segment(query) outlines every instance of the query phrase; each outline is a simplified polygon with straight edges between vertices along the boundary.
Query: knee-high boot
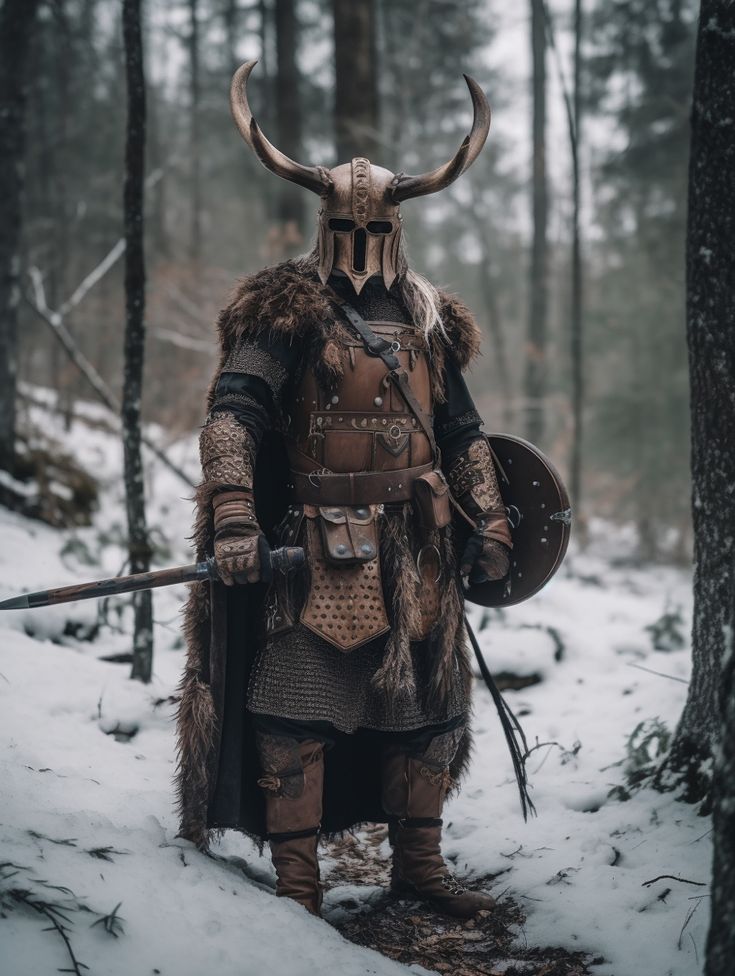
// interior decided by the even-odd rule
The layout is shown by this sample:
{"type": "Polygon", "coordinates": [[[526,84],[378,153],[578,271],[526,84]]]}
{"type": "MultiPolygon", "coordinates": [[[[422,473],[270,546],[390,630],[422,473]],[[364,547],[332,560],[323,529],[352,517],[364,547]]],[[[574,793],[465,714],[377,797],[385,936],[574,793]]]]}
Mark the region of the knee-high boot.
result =
{"type": "Polygon", "coordinates": [[[443,804],[451,782],[448,767],[438,765],[397,750],[388,750],[383,761],[383,807],[393,819],[390,826],[390,839],[393,849],[392,889],[409,892],[429,902],[438,910],[455,917],[470,918],[479,911],[492,909],[496,902],[491,896],[466,889],[451,873],[440,852],[443,804]]]}
{"type": "Polygon", "coordinates": [[[300,903],[312,914],[319,915],[322,899],[317,852],[318,838],[322,814],[322,800],[324,769],[323,743],[309,741],[296,744],[290,751],[260,750],[264,774],[258,782],[264,792],[266,809],[266,825],[273,864],[277,875],[276,895],[280,897],[288,897],[300,903]]]}

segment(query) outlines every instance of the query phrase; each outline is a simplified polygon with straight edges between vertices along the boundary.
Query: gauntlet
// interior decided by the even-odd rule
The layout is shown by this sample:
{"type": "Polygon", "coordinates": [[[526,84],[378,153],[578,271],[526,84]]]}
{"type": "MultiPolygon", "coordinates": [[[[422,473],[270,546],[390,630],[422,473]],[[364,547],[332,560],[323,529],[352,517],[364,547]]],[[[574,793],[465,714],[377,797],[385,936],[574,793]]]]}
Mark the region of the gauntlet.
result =
{"type": "Polygon", "coordinates": [[[227,585],[257,582],[261,577],[261,554],[265,540],[256,519],[252,489],[255,445],[248,431],[228,412],[220,412],[213,417],[203,429],[200,438],[200,454],[205,483],[213,489],[214,537],[214,554],[220,579],[227,585]]]}
{"type": "Polygon", "coordinates": [[[509,571],[509,554],[512,544],[505,508],[499,488],[493,458],[487,441],[482,437],[476,439],[452,462],[447,476],[452,493],[465,512],[475,523],[475,528],[466,545],[460,560],[460,572],[464,575],[472,574],[472,582],[502,579],[509,571]]]}

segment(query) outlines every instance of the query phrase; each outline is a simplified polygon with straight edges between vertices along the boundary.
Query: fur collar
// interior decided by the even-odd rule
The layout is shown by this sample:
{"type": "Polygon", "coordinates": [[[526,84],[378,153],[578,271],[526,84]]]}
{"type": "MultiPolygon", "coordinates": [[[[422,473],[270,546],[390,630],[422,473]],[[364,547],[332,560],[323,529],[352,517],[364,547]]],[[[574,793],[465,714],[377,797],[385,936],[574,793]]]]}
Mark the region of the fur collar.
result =
{"type": "MultiPolygon", "coordinates": [[[[344,329],[341,319],[308,258],[292,260],[264,269],[241,280],[230,303],[220,314],[217,326],[224,356],[243,335],[282,334],[309,340],[321,338],[319,356],[336,330],[344,329]]],[[[441,315],[445,335],[438,329],[432,334],[430,342],[432,362],[437,381],[435,392],[443,399],[440,379],[445,355],[451,353],[463,371],[479,353],[481,337],[480,330],[471,312],[456,296],[439,289],[441,315]]],[[[327,372],[335,370],[334,362],[323,363],[327,372]]]]}

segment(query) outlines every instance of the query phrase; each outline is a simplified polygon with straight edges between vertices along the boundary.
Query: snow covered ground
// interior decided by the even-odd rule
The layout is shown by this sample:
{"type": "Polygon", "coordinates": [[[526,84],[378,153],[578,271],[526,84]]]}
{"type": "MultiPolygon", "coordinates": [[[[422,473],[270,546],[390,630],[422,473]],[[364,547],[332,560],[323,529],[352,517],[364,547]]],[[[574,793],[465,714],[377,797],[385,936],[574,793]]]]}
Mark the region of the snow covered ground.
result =
{"type": "MultiPolygon", "coordinates": [[[[11,611],[0,615],[0,973],[4,976],[40,976],[72,965],[60,933],[46,930],[58,905],[74,954],[93,973],[126,976],[133,973],[307,976],[318,973],[397,974],[408,969],[345,941],[333,928],[272,894],[273,871],[248,840],[229,833],[208,859],[179,838],[172,802],[173,736],[171,701],[184,657],[178,623],[184,588],[155,591],[156,647],[153,682],[147,687],[127,679],[129,667],[99,657],[129,651],[130,612],[117,600],[103,608],[93,601],[34,611],[11,611]]],[[[669,568],[630,568],[624,558],[633,540],[615,527],[597,525],[587,554],[572,552],[557,579],[532,601],[502,613],[472,613],[491,669],[541,677],[540,683],[506,695],[522,720],[533,751],[528,766],[539,817],[524,824],[502,735],[487,692],[478,684],[475,702],[476,747],[471,777],[447,811],[445,849],[461,876],[499,874],[492,892],[518,900],[528,917],[518,940],[585,950],[606,961],[593,968],[603,976],[691,976],[700,972],[707,927],[711,851],[708,820],[666,795],[643,789],[626,802],[608,794],[626,781],[624,764],[656,752],[655,719],[672,729],[684,700],[688,670],[689,576],[669,568]],[[667,613],[684,638],[681,648],[656,651],[650,626],[667,613]],[[627,739],[642,722],[636,749],[626,749],[627,739]]],[[[69,433],[55,432],[104,484],[100,508],[92,528],[60,532],[0,509],[0,596],[113,574],[123,566],[124,511],[121,500],[120,454],[115,437],[88,424],[105,416],[90,405],[69,433]]],[[[174,475],[149,459],[150,514],[161,565],[192,561],[186,545],[192,506],[174,475]]],[[[171,456],[196,475],[194,437],[170,447],[171,456]]],[[[328,893],[327,914],[336,913],[352,889],[328,893]]],[[[676,646],[670,635],[656,642],[676,646]]]]}

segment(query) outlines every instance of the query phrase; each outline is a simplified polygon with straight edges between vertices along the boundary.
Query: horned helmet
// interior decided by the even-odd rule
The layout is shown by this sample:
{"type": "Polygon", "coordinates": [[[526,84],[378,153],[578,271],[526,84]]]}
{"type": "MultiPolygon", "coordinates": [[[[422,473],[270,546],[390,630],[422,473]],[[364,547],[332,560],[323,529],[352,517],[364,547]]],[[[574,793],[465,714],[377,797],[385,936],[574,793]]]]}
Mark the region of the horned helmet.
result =
{"type": "Polygon", "coordinates": [[[247,94],[247,81],[257,61],[253,60],[242,65],[234,74],[230,94],[230,105],[235,122],[243,138],[266,168],[283,178],[309,189],[321,197],[318,232],[319,276],[324,284],[334,269],[341,270],[349,279],[358,295],[368,278],[377,273],[382,273],[386,289],[390,287],[401,270],[399,263],[401,227],[400,203],[407,199],[436,192],[450,185],[473,163],[486,141],[490,124],[490,108],[485,95],[475,80],[464,74],[473,105],[473,121],[471,129],[452,159],[432,171],[419,175],[396,174],[361,157],[330,169],[320,166],[305,166],[291,159],[271,144],[262,132],[250,110],[247,94]]]}

